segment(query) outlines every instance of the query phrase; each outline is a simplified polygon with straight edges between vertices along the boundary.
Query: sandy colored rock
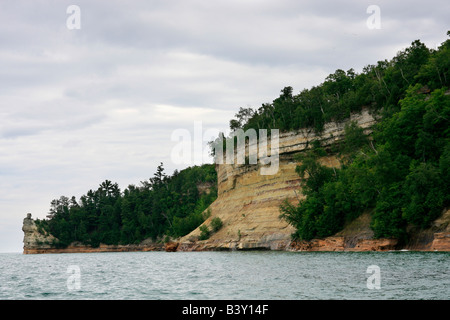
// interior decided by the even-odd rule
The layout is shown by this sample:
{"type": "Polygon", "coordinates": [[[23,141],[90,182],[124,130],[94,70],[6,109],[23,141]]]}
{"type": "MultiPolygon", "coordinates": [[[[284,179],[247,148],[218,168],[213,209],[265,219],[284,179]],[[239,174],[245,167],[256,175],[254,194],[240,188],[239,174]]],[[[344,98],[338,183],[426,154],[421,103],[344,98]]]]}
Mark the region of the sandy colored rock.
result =
{"type": "Polygon", "coordinates": [[[22,230],[24,233],[24,237],[23,241],[24,245],[24,253],[35,253],[35,251],[51,249],[54,241],[57,241],[57,239],[51,235],[45,234],[40,233],[36,224],[32,217],[31,213],[28,213],[26,217],[23,221],[23,225],[22,230]]]}
{"type": "MultiPolygon", "coordinates": [[[[282,133],[279,137],[279,165],[277,173],[272,175],[263,175],[261,169],[264,166],[259,163],[255,165],[224,164],[216,165],[218,178],[218,198],[208,209],[211,215],[203,224],[209,227],[212,219],[218,217],[223,221],[223,227],[206,241],[198,241],[200,234],[199,228],[180,239],[180,245],[177,250],[182,251],[205,250],[252,250],[257,249],[280,250],[291,250],[291,234],[296,230],[285,221],[280,219],[280,205],[286,200],[292,203],[297,203],[303,197],[301,193],[301,180],[295,169],[298,164],[294,159],[294,155],[309,149],[313,140],[320,140],[323,148],[343,139],[345,123],[337,123],[333,122],[326,125],[323,133],[319,136],[309,129],[300,130],[295,132],[282,133]]],[[[369,133],[371,127],[376,121],[365,109],[362,113],[353,115],[351,120],[355,121],[369,133]]],[[[322,165],[333,167],[340,167],[340,160],[334,156],[320,158],[322,165]]],[[[249,156],[252,144],[245,151],[246,156],[249,156]]],[[[268,150],[271,150],[271,141],[268,140],[268,150]]],[[[317,243],[318,248],[323,246],[317,243]]]]}

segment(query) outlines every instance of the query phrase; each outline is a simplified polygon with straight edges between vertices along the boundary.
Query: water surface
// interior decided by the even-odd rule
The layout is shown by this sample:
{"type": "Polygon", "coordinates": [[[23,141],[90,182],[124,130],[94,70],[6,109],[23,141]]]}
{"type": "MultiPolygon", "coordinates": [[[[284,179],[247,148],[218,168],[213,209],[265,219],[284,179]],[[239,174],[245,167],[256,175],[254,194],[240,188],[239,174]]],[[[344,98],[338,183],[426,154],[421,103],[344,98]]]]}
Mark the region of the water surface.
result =
{"type": "Polygon", "coordinates": [[[26,255],[11,253],[0,254],[0,299],[130,299],[134,300],[151,299],[183,300],[188,299],[249,299],[253,300],[350,299],[434,299],[445,300],[450,297],[450,253],[430,252],[342,252],[336,253],[318,252],[137,252],[121,253],[99,253],[26,255]],[[367,272],[367,268],[374,265],[380,268],[379,289],[369,289],[373,274],[367,272]]]}

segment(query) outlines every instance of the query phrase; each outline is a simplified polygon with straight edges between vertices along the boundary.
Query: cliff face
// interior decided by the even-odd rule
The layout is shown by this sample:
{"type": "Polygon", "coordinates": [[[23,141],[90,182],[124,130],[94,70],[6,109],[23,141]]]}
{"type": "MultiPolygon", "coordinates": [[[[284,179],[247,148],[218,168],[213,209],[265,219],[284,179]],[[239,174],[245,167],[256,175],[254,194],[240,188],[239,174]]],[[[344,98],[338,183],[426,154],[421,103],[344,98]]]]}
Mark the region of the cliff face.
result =
{"type": "MultiPolygon", "coordinates": [[[[297,164],[294,159],[294,154],[309,149],[313,140],[320,140],[323,147],[343,139],[345,123],[328,123],[324,131],[319,137],[309,130],[279,134],[279,165],[278,172],[273,175],[261,175],[261,164],[253,165],[221,164],[216,166],[218,177],[218,198],[209,208],[211,215],[202,225],[209,226],[213,218],[219,217],[223,223],[223,227],[217,232],[211,235],[208,240],[197,241],[202,231],[198,228],[180,240],[178,251],[203,250],[238,249],[253,249],[294,250],[291,241],[291,235],[294,231],[293,227],[279,218],[280,212],[280,204],[286,199],[290,201],[297,201],[302,197],[300,187],[300,176],[294,171],[297,164]]],[[[370,129],[374,124],[376,119],[365,109],[362,113],[353,115],[351,120],[357,122],[359,126],[366,129],[366,133],[370,133],[370,129]]],[[[337,167],[341,164],[335,156],[321,158],[322,165],[337,167]]]]}
{"type": "MultiPolygon", "coordinates": [[[[343,138],[345,123],[328,123],[320,137],[310,130],[286,133],[279,135],[279,171],[273,175],[261,175],[261,165],[245,165],[221,164],[216,166],[218,177],[218,198],[209,208],[211,216],[202,224],[209,227],[216,216],[222,220],[224,226],[217,232],[212,234],[208,240],[198,241],[201,234],[200,227],[178,241],[177,251],[230,250],[248,250],[255,249],[305,251],[384,251],[401,249],[431,251],[450,251],[450,210],[445,211],[441,218],[437,219],[432,227],[426,230],[412,230],[412,239],[409,243],[400,247],[397,239],[373,239],[373,232],[370,228],[371,216],[369,211],[358,218],[336,235],[322,239],[314,239],[310,241],[292,241],[291,238],[294,228],[279,218],[280,212],[280,204],[286,199],[295,203],[302,197],[299,177],[295,170],[297,164],[294,159],[294,154],[309,149],[313,140],[320,140],[322,147],[330,146],[343,138]]],[[[369,134],[376,120],[366,109],[360,113],[352,115],[350,121],[354,121],[369,134]]],[[[340,162],[336,157],[331,156],[320,159],[322,164],[331,167],[340,167],[340,162]]]]}
{"type": "Polygon", "coordinates": [[[24,252],[25,254],[29,253],[33,253],[37,250],[47,250],[52,248],[52,242],[57,239],[50,235],[44,235],[39,232],[35,222],[31,217],[31,213],[28,213],[26,218],[24,218],[23,223],[22,231],[24,232],[24,237],[23,241],[24,245],[24,252]]]}
{"type": "MultiPolygon", "coordinates": [[[[295,203],[302,197],[300,176],[294,171],[297,165],[294,159],[295,154],[309,149],[313,140],[320,140],[322,146],[329,146],[343,138],[345,123],[328,123],[320,137],[310,130],[279,134],[279,161],[277,174],[267,175],[261,174],[261,168],[271,166],[258,164],[252,165],[226,164],[215,165],[218,176],[218,198],[209,207],[210,216],[202,225],[211,228],[211,223],[214,218],[219,218],[224,225],[207,240],[199,240],[201,233],[201,226],[177,241],[165,245],[145,242],[138,245],[120,246],[109,246],[101,245],[97,249],[74,244],[64,249],[56,249],[47,244],[52,242],[53,237],[41,235],[30,215],[24,219],[24,253],[82,252],[137,251],[163,250],[170,251],[237,250],[265,249],[270,250],[313,251],[383,251],[397,249],[440,251],[450,251],[450,210],[446,211],[428,230],[412,231],[413,236],[410,243],[400,248],[396,239],[373,239],[373,233],[369,226],[371,217],[370,212],[365,213],[336,235],[323,239],[293,242],[290,237],[295,228],[279,218],[280,212],[280,205],[285,199],[295,203]]],[[[376,120],[366,109],[352,116],[350,120],[355,122],[369,134],[376,120]]],[[[322,164],[331,167],[337,167],[341,164],[335,156],[321,158],[322,164]]],[[[204,186],[203,191],[207,192],[209,186],[204,186]]]]}

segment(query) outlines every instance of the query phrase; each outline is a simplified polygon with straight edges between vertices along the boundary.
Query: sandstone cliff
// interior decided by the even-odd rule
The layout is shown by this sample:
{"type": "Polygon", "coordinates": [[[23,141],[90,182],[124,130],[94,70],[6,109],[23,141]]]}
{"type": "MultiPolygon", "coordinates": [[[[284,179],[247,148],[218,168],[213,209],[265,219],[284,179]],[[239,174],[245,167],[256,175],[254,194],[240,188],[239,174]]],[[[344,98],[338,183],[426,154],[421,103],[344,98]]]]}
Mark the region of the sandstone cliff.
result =
{"type": "MultiPolygon", "coordinates": [[[[280,204],[286,199],[295,202],[302,198],[299,175],[294,171],[297,165],[293,157],[297,153],[307,150],[314,140],[320,140],[322,147],[330,146],[343,138],[345,123],[333,123],[327,123],[322,135],[317,135],[311,130],[300,130],[296,132],[282,133],[279,137],[279,156],[278,171],[272,175],[262,175],[260,169],[265,166],[260,164],[252,165],[226,164],[216,165],[218,180],[218,197],[208,208],[210,216],[202,225],[210,228],[213,218],[219,218],[224,225],[207,240],[199,240],[201,233],[201,226],[186,236],[166,244],[147,242],[131,246],[109,246],[101,245],[97,248],[89,248],[76,243],[64,249],[53,248],[50,244],[54,238],[40,234],[30,215],[24,219],[24,253],[77,252],[135,251],[161,250],[172,251],[239,250],[265,249],[270,250],[313,251],[382,251],[399,249],[437,251],[450,251],[450,210],[446,211],[428,230],[412,231],[413,236],[410,243],[400,248],[396,239],[373,239],[373,233],[369,227],[371,218],[370,211],[362,215],[333,237],[294,242],[290,238],[295,229],[286,222],[280,219],[280,204]]],[[[376,120],[366,109],[360,113],[352,115],[350,121],[354,121],[369,134],[376,120]]],[[[337,167],[341,164],[335,156],[329,156],[321,159],[322,164],[331,167],[337,167]]],[[[208,187],[206,185],[203,191],[207,192],[208,187]]]]}
{"type": "MultiPolygon", "coordinates": [[[[297,164],[294,159],[294,154],[307,150],[314,140],[320,140],[323,147],[329,146],[343,138],[345,123],[332,123],[326,124],[324,132],[320,136],[315,134],[312,130],[303,130],[280,134],[279,139],[279,168],[277,173],[273,175],[260,175],[261,165],[220,164],[216,166],[218,177],[218,198],[209,208],[211,215],[202,225],[209,226],[212,219],[218,217],[223,221],[223,227],[206,241],[198,241],[201,232],[199,227],[188,235],[180,239],[179,251],[186,250],[253,249],[288,250],[293,250],[291,238],[294,228],[279,218],[280,212],[279,207],[283,200],[296,201],[301,197],[300,178],[295,171],[297,164]]],[[[356,122],[369,133],[375,122],[374,117],[366,109],[361,113],[352,115],[350,120],[356,122]]],[[[341,164],[335,156],[321,158],[322,165],[337,167],[341,164]]]]}
{"type": "Polygon", "coordinates": [[[24,252],[25,254],[29,253],[33,253],[39,250],[47,250],[52,249],[52,244],[55,239],[52,235],[44,234],[39,231],[37,226],[35,222],[31,217],[31,213],[28,213],[26,217],[23,221],[23,225],[22,230],[24,233],[24,237],[23,241],[24,245],[24,252]]]}
{"type": "MultiPolygon", "coordinates": [[[[198,241],[201,233],[200,227],[179,240],[176,251],[228,250],[250,250],[255,249],[305,251],[385,251],[402,249],[436,251],[450,251],[450,211],[446,211],[441,218],[437,220],[432,228],[413,232],[413,241],[405,246],[400,247],[397,239],[374,239],[370,226],[371,216],[369,212],[356,219],[342,231],[334,236],[323,239],[314,239],[310,241],[292,241],[291,238],[294,228],[279,218],[280,212],[280,205],[284,199],[295,202],[301,198],[300,178],[295,171],[296,164],[294,154],[307,150],[314,140],[320,140],[322,147],[330,146],[343,138],[344,134],[345,122],[339,123],[332,122],[326,125],[323,133],[319,136],[310,130],[301,130],[297,132],[282,133],[279,137],[279,170],[275,175],[260,175],[261,165],[251,165],[223,164],[215,166],[218,176],[218,198],[209,208],[211,215],[202,225],[210,226],[212,219],[219,217],[224,225],[218,232],[212,234],[208,240],[198,241]]],[[[360,113],[352,115],[350,121],[354,121],[369,134],[376,120],[366,109],[360,113]]],[[[331,167],[337,167],[341,164],[335,156],[321,158],[322,164],[331,167]]]]}

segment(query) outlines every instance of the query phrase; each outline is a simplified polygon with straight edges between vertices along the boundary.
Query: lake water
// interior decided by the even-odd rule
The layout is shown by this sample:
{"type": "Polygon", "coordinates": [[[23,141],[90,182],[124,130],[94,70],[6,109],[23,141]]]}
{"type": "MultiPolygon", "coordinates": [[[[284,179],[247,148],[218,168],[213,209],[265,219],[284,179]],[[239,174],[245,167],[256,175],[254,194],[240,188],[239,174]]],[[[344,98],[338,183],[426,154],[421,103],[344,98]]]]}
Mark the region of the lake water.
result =
{"type": "Polygon", "coordinates": [[[23,255],[19,253],[0,254],[0,300],[11,299],[35,300],[40,299],[70,299],[183,300],[220,300],[231,299],[259,300],[352,299],[392,299],[396,300],[417,299],[447,300],[450,296],[450,253],[428,252],[350,252],[346,253],[292,252],[144,252],[23,255]]]}

